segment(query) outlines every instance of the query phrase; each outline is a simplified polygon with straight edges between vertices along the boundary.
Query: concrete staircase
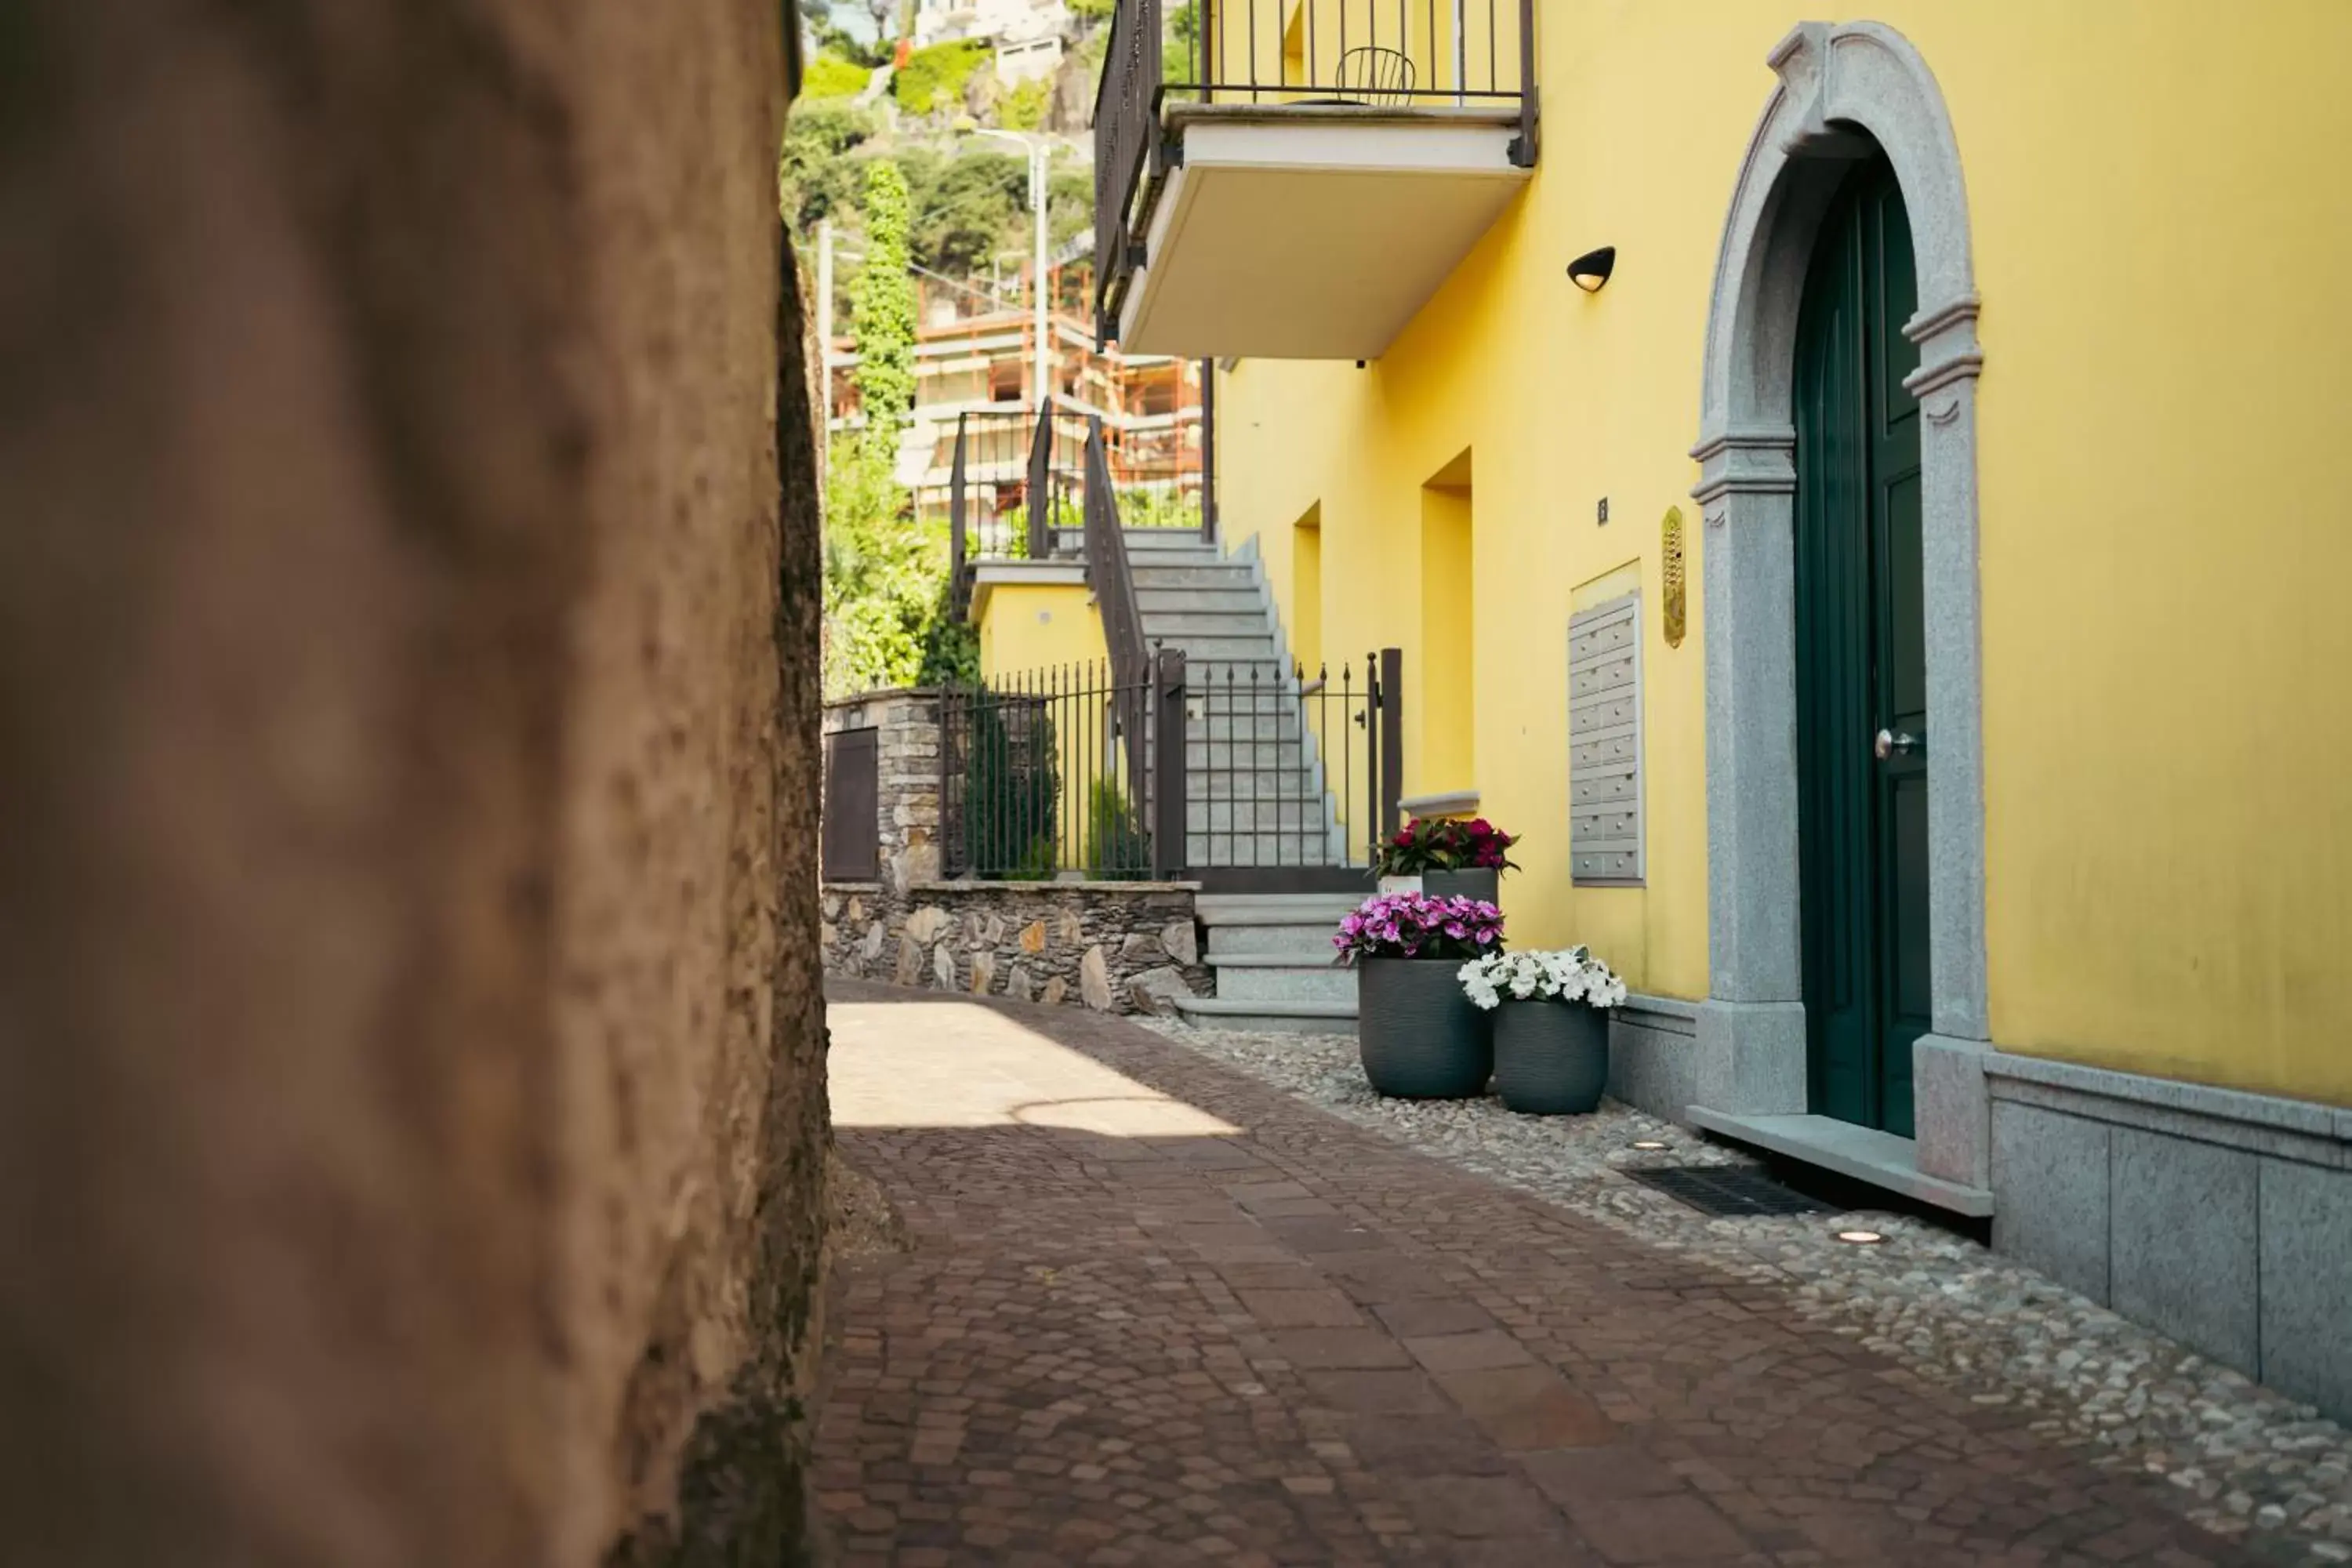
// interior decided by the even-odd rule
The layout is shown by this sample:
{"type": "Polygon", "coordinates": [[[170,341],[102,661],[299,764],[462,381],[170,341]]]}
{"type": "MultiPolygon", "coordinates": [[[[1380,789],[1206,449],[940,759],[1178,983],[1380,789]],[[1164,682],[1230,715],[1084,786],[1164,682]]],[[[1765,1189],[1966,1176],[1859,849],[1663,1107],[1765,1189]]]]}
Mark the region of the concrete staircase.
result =
{"type": "MultiPolygon", "coordinates": [[[[1330,867],[1345,863],[1347,848],[1313,730],[1307,722],[1303,690],[1253,540],[1230,557],[1190,531],[1128,530],[1126,538],[1143,632],[1151,644],[1183,650],[1187,662],[1187,859],[1195,868],[1330,867]]],[[[1200,1026],[1260,1031],[1352,1033],[1356,1022],[1355,975],[1336,964],[1330,935],[1362,895],[1344,893],[1202,894],[1195,910],[1207,930],[1206,959],[1216,975],[1216,996],[1178,1001],[1181,1013],[1200,1026]]],[[[1346,722],[1335,702],[1327,721],[1346,722]]]]}
{"type": "Polygon", "coordinates": [[[1352,970],[1339,967],[1330,940],[1339,922],[1360,900],[1352,894],[1203,895],[1196,900],[1196,913],[1209,931],[1206,959],[1215,974],[1216,996],[1177,1000],[1177,1007],[1189,1022],[1202,1027],[1283,1033],[1353,1033],[1357,1018],[1356,977],[1352,970]]]}
{"type": "Polygon", "coordinates": [[[1318,744],[1305,720],[1302,688],[1252,541],[1231,557],[1187,530],[1128,530],[1126,539],[1144,636],[1154,646],[1181,649],[1187,658],[1187,860],[1193,868],[1328,867],[1345,860],[1346,841],[1328,791],[1318,744]]]}

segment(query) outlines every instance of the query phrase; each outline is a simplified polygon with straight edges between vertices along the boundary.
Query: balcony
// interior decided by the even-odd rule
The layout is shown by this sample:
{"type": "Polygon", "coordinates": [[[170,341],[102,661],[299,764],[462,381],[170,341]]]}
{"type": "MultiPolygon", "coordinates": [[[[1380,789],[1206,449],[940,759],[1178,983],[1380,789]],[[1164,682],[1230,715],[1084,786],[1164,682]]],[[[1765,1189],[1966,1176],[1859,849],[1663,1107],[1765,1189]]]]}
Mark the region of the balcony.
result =
{"type": "Polygon", "coordinates": [[[1129,352],[1184,356],[1363,360],[1379,357],[1530,179],[1537,152],[1534,0],[1118,0],[1096,107],[1097,331],[1129,352]]]}

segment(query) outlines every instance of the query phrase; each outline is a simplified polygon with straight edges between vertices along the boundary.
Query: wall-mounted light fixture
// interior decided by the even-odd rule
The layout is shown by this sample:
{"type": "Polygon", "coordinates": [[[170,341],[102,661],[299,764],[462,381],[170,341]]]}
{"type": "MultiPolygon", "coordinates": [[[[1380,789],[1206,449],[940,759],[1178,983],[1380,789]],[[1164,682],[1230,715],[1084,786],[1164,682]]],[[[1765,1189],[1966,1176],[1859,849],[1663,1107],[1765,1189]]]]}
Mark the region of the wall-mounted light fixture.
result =
{"type": "Polygon", "coordinates": [[[1612,276],[1616,254],[1614,246],[1607,246],[1589,252],[1572,260],[1568,267],[1569,275],[1577,287],[1589,293],[1598,292],[1612,276]]]}

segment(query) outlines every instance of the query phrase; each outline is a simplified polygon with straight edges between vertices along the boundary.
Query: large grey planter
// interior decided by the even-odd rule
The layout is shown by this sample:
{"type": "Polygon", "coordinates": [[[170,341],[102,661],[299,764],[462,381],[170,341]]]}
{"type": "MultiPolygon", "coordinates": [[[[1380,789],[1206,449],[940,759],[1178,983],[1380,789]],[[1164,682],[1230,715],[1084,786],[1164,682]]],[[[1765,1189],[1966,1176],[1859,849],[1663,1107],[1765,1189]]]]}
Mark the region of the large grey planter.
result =
{"type": "Polygon", "coordinates": [[[1591,1112],[1598,1108],[1605,1086],[1609,1055],[1607,1010],[1579,1002],[1504,999],[1493,1012],[1494,1085],[1507,1107],[1514,1111],[1545,1115],[1591,1112]]]}
{"type": "Polygon", "coordinates": [[[1492,1072],[1493,1057],[1488,1017],[1465,996],[1456,976],[1463,961],[1374,958],[1359,961],[1359,1052],[1368,1079],[1378,1093],[1400,1098],[1463,1099],[1481,1094],[1492,1072]]]}
{"type": "Polygon", "coordinates": [[[1426,896],[1449,898],[1465,897],[1489,903],[1498,902],[1499,872],[1492,868],[1433,870],[1423,873],[1422,889],[1426,896]]]}

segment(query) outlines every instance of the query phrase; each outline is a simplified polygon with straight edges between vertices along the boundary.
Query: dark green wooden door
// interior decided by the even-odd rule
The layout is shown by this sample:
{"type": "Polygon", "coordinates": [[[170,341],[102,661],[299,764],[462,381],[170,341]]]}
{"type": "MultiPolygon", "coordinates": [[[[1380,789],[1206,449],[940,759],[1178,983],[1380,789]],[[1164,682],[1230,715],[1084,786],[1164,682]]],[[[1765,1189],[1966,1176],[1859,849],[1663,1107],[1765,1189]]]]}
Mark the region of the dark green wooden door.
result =
{"type": "Polygon", "coordinates": [[[1918,406],[1900,383],[1916,365],[1916,350],[1900,330],[1916,310],[1916,279],[1907,216],[1893,171],[1882,157],[1856,169],[1826,218],[1809,273],[1797,347],[1796,630],[1802,942],[1811,1102],[1814,1112],[1907,1136],[1912,1134],[1911,1045],[1929,1026],[1927,788],[1918,406]]]}

